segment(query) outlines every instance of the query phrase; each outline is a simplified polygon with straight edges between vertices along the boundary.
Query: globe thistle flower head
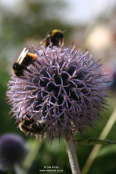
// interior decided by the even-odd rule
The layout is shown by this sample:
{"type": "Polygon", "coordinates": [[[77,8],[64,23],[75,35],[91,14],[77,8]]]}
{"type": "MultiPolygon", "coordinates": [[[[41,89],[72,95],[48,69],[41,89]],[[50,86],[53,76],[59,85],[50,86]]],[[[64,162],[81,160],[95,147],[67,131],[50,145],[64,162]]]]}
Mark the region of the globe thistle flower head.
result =
{"type": "Polygon", "coordinates": [[[44,132],[45,132],[51,137],[62,134],[71,132],[73,134],[76,130],[83,134],[87,126],[94,127],[94,121],[100,118],[100,113],[104,108],[102,104],[106,104],[107,103],[105,99],[107,95],[106,91],[107,89],[107,82],[100,68],[99,63],[95,61],[93,57],[88,51],[84,53],[79,49],[76,52],[73,47],[72,49],[64,47],[51,47],[44,48],[42,45],[40,50],[33,49],[33,51],[39,58],[26,68],[29,70],[24,70],[23,76],[19,77],[12,75],[11,79],[8,84],[8,88],[7,95],[16,119],[17,120],[33,118],[35,124],[41,120],[45,120],[47,127],[44,132]]]}
{"type": "Polygon", "coordinates": [[[14,165],[17,164],[15,165],[19,164],[19,166],[24,159],[26,155],[25,143],[23,139],[19,136],[14,134],[7,133],[9,134],[5,134],[0,137],[0,170],[5,171],[3,172],[10,171],[12,170],[14,165]]]}

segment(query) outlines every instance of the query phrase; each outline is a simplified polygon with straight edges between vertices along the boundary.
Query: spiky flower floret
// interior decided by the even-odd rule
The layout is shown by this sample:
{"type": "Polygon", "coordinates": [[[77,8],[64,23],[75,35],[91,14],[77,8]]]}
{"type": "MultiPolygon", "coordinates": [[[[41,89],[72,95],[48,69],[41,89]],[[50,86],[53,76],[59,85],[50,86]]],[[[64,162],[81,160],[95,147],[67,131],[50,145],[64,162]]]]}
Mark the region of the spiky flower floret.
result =
{"type": "Polygon", "coordinates": [[[75,52],[74,48],[70,49],[65,47],[58,48],[58,47],[49,48],[51,47],[44,48],[43,45],[38,52],[35,48],[33,51],[38,56],[38,60],[26,68],[30,71],[24,70],[24,76],[20,77],[12,76],[8,84],[9,90],[7,91],[7,95],[10,100],[12,106],[12,110],[15,114],[14,115],[17,120],[20,120],[28,115],[36,121],[41,120],[46,120],[46,124],[49,125],[45,132],[51,137],[57,135],[71,132],[72,134],[76,131],[83,133],[87,126],[94,127],[94,121],[100,118],[100,111],[104,110],[103,104],[107,103],[106,99],[105,101],[107,86],[107,82],[100,68],[101,64],[97,63],[89,52],[84,53],[79,49],[75,52]]]}
{"type": "Polygon", "coordinates": [[[21,163],[24,159],[26,155],[26,151],[27,152],[25,147],[25,143],[23,139],[19,136],[14,134],[8,133],[9,134],[5,134],[0,137],[0,170],[4,171],[8,171],[12,170],[13,166],[16,165],[20,165],[21,163]]]}

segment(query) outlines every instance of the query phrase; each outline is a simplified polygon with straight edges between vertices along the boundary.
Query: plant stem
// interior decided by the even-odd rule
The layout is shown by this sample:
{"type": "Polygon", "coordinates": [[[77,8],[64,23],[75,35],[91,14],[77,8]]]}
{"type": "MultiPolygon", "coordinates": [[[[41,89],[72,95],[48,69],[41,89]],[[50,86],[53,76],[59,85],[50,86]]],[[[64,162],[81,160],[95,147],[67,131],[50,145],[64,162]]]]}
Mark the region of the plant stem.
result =
{"type": "MultiPolygon", "coordinates": [[[[87,174],[91,166],[99,151],[101,147],[101,145],[95,145],[92,150],[87,160],[86,161],[86,162],[81,172],[83,174],[87,174]]],[[[110,131],[116,121],[116,106],[112,114],[106,124],[100,136],[99,135],[99,139],[105,140],[104,139],[106,138],[110,131]]]]}
{"type": "Polygon", "coordinates": [[[16,173],[17,174],[26,174],[26,173],[22,167],[18,165],[14,165],[14,169],[16,173]]]}
{"type": "Polygon", "coordinates": [[[39,139],[38,139],[36,140],[32,143],[30,145],[28,142],[29,148],[28,146],[29,150],[29,151],[23,163],[23,167],[28,171],[31,166],[33,163],[37,155],[42,143],[41,144],[39,139]]]}
{"type": "Polygon", "coordinates": [[[65,134],[64,139],[65,142],[68,155],[70,164],[71,165],[72,173],[73,174],[80,174],[80,171],[77,158],[74,146],[74,144],[72,136],[67,137],[65,134]]]}

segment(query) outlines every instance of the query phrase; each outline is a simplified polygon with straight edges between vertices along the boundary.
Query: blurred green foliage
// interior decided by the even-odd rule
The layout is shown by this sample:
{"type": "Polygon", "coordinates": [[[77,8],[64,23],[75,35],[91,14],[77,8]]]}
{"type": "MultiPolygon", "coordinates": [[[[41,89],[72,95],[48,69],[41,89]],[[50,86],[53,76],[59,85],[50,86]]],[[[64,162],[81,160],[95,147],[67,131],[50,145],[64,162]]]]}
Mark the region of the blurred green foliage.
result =
{"type": "MultiPolygon", "coordinates": [[[[74,28],[61,22],[56,16],[52,15],[52,10],[51,15],[55,17],[51,18],[47,18],[46,12],[47,8],[45,0],[43,4],[41,1],[30,1],[24,0],[26,7],[26,12],[18,15],[12,11],[8,11],[4,9],[0,9],[2,17],[1,16],[0,35],[0,135],[7,132],[17,133],[21,135],[26,141],[28,148],[30,149],[32,144],[36,142],[35,138],[28,136],[26,137],[20,130],[16,128],[18,124],[14,124],[15,118],[11,119],[9,114],[10,108],[5,99],[6,97],[7,83],[9,79],[9,72],[11,71],[12,61],[12,56],[16,50],[23,45],[29,39],[38,39],[38,43],[44,38],[49,31],[56,28],[63,30],[68,29],[65,35],[65,44],[74,28]]],[[[51,146],[51,142],[47,143],[48,139],[46,137],[43,141],[36,152],[37,154],[33,163],[29,170],[29,174],[38,174],[40,169],[44,169],[44,166],[48,167],[57,166],[62,170],[63,168],[63,174],[71,173],[70,165],[66,151],[66,148],[62,137],[60,144],[57,138],[54,139],[51,146]]],[[[101,151],[98,156],[93,163],[88,174],[114,174],[116,171],[116,149],[113,145],[110,145],[102,147],[101,151]],[[113,150],[111,152],[109,151],[113,148],[113,150]]],[[[95,130],[88,129],[86,134],[82,136],[78,134],[75,135],[75,139],[80,139],[84,138],[85,139],[90,137],[93,138],[98,138],[101,132],[112,112],[114,108],[115,102],[115,98],[111,98],[107,100],[109,104],[108,110],[102,113],[103,118],[102,122],[97,121],[95,126],[95,130]]],[[[78,146],[80,147],[76,147],[76,150],[80,167],[81,170],[88,156],[91,151],[92,147],[78,146]]],[[[107,138],[115,140],[116,124],[112,129],[110,133],[107,138]]],[[[53,8],[60,8],[61,3],[54,3],[52,1],[53,8]]],[[[65,9],[65,2],[64,7],[65,9]]]]}

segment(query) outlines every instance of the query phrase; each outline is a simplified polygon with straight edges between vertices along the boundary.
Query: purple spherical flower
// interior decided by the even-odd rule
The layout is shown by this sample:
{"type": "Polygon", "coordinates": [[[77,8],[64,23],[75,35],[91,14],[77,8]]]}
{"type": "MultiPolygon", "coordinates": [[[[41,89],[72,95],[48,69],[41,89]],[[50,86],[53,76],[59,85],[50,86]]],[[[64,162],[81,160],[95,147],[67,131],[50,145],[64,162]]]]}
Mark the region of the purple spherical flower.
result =
{"type": "Polygon", "coordinates": [[[93,56],[88,52],[83,53],[79,48],[76,52],[73,48],[71,49],[64,47],[59,48],[54,46],[53,48],[48,47],[44,48],[42,45],[40,50],[33,49],[33,52],[38,56],[38,60],[37,60],[26,68],[29,69],[24,71],[23,76],[19,77],[12,75],[11,79],[8,84],[8,88],[7,95],[11,103],[12,110],[17,121],[18,120],[24,119],[28,116],[36,122],[41,120],[45,120],[48,126],[45,132],[51,137],[62,134],[71,132],[72,134],[76,131],[83,133],[87,126],[94,127],[94,121],[100,118],[100,111],[104,110],[103,104],[107,104],[105,98],[107,95],[106,91],[107,89],[107,82],[100,68],[100,64],[94,60],[93,56]]]}
{"type": "Polygon", "coordinates": [[[9,134],[5,134],[0,137],[0,170],[4,171],[8,171],[12,170],[14,165],[20,165],[21,163],[24,159],[26,155],[26,151],[25,144],[24,140],[19,136],[14,134],[8,133],[9,134]]]}

